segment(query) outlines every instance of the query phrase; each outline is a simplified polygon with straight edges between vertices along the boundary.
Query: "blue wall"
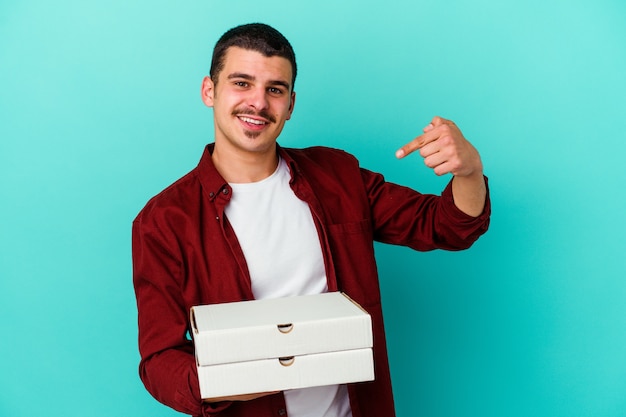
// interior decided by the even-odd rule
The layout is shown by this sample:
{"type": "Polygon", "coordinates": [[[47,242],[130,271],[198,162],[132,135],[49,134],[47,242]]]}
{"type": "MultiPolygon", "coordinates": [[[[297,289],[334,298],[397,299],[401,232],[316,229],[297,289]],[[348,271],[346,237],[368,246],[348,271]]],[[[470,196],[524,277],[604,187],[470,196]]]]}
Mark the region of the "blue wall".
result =
{"type": "Polygon", "coordinates": [[[439,178],[424,167],[418,155],[398,162],[393,151],[416,135],[434,114],[453,119],[481,152],[491,186],[494,212],[490,231],[469,251],[416,253],[403,248],[377,245],[394,386],[399,416],[459,417],[534,416],[626,416],[626,267],[624,165],[626,150],[626,7],[621,0],[490,1],[470,0],[376,2],[200,1],[7,1],[0,6],[0,415],[18,417],[42,413],[51,416],[179,416],[149,397],[138,379],[134,296],[131,282],[130,223],[148,199],[197,164],[204,144],[212,140],[212,113],[199,100],[200,79],[208,72],[211,48],[219,35],[236,24],[253,21],[272,23],[292,41],[299,58],[298,102],[281,140],[283,146],[330,145],[355,153],[365,166],[425,192],[440,192],[448,178],[439,178]]]}

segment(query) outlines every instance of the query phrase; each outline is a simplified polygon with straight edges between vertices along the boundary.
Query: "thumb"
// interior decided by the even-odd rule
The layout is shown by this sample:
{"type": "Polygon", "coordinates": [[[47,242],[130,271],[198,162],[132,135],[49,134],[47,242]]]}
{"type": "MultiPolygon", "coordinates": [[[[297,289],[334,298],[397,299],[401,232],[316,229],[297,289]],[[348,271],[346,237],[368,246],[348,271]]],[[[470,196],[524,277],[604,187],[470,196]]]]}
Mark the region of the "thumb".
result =
{"type": "Polygon", "coordinates": [[[439,116],[435,116],[432,120],[430,124],[434,126],[434,127],[438,127],[442,125],[449,125],[454,126],[455,124],[453,121],[443,118],[439,116]]]}
{"type": "Polygon", "coordinates": [[[436,127],[437,127],[445,123],[446,121],[446,120],[439,116],[436,116],[432,119],[431,124],[436,127]]]}

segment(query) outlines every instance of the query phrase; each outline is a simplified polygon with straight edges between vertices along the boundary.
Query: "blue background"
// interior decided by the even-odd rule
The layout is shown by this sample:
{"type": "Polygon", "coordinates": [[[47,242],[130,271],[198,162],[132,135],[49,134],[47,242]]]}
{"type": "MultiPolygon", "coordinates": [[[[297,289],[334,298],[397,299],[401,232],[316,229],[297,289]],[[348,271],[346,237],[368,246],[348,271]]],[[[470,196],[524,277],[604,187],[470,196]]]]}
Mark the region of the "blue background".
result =
{"type": "Polygon", "coordinates": [[[356,154],[364,166],[425,192],[439,192],[450,178],[434,176],[416,155],[398,162],[394,150],[417,135],[435,114],[454,119],[481,153],[491,187],[493,214],[491,230],[468,251],[418,253],[402,248],[377,245],[394,388],[399,416],[459,417],[472,416],[625,416],[626,410],[626,268],[624,165],[626,150],[626,5],[620,0],[489,1],[485,0],[258,2],[232,1],[2,1],[0,10],[0,416],[179,416],[152,399],[137,377],[136,310],[131,280],[130,229],[132,219],[149,198],[196,165],[205,143],[212,142],[212,114],[199,99],[200,80],[208,71],[212,47],[222,32],[239,23],[263,21],[279,28],[294,44],[300,65],[295,113],[280,139],[282,146],[330,145],[356,154]]]}

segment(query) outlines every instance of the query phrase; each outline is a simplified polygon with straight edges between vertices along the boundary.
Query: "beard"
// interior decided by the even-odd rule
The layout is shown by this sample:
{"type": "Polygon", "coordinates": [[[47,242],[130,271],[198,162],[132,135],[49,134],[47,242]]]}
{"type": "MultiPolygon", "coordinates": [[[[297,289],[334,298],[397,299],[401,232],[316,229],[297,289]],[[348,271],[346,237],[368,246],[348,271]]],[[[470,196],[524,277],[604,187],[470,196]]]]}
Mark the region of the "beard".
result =
{"type": "MultiPolygon", "coordinates": [[[[248,108],[235,108],[232,113],[233,116],[242,115],[248,115],[260,117],[272,123],[276,123],[276,118],[264,110],[258,111],[248,108]]],[[[248,138],[253,139],[257,138],[262,132],[245,130],[244,133],[248,138]]]]}
{"type": "Polygon", "coordinates": [[[261,133],[262,132],[252,131],[245,130],[244,132],[245,136],[249,138],[250,139],[254,139],[258,137],[261,133]]]}

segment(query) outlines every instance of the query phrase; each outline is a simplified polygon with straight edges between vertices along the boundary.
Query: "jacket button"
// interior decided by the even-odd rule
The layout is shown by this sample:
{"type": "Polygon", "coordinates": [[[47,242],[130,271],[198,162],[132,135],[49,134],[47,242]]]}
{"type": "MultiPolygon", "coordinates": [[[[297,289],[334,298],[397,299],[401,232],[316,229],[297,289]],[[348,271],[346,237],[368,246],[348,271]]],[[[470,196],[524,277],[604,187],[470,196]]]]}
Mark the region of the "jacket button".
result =
{"type": "Polygon", "coordinates": [[[209,195],[210,198],[212,198],[216,195],[215,194],[214,192],[210,192],[209,195]]]}
{"type": "Polygon", "coordinates": [[[222,191],[223,194],[225,195],[229,194],[229,190],[228,188],[224,188],[222,191]]]}
{"type": "Polygon", "coordinates": [[[283,416],[284,416],[288,413],[286,413],[286,409],[282,408],[278,410],[278,415],[283,416]]]}

